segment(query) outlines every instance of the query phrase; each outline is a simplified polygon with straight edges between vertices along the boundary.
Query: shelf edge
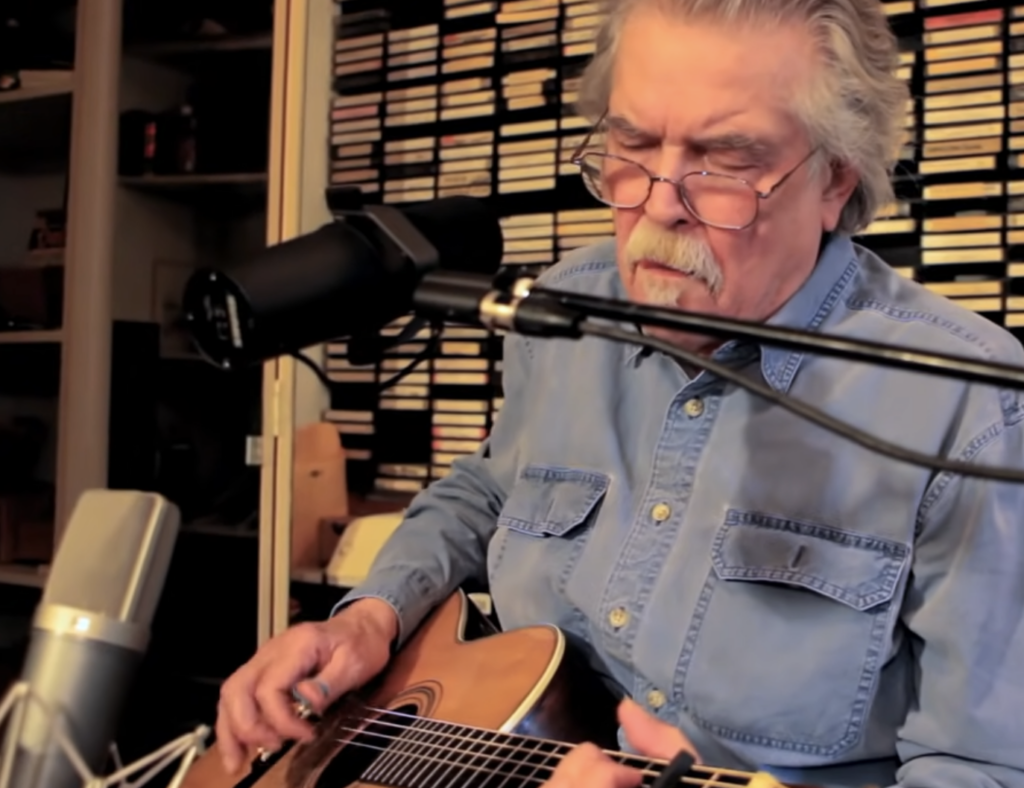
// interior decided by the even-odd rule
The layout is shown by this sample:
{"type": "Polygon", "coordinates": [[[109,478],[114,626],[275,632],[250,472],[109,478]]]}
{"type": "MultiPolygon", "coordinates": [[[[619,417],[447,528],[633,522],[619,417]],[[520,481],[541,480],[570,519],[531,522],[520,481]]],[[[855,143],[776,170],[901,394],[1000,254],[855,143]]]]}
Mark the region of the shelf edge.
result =
{"type": "Polygon", "coordinates": [[[61,344],[63,341],[63,330],[16,331],[4,332],[0,331],[0,345],[35,344],[61,344]]]}
{"type": "Polygon", "coordinates": [[[32,567],[13,564],[0,564],[0,585],[10,585],[39,588],[44,588],[47,580],[49,570],[42,572],[32,567]]]}

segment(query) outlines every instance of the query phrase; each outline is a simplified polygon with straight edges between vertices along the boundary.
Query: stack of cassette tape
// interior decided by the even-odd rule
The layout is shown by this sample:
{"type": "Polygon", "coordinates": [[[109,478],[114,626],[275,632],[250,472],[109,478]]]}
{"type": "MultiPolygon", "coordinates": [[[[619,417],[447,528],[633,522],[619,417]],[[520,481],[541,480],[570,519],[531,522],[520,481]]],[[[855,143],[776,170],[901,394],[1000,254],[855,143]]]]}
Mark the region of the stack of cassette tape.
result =
{"type": "MultiPolygon", "coordinates": [[[[366,200],[398,205],[464,194],[485,199],[499,216],[505,239],[504,264],[541,271],[571,250],[612,236],[612,211],[589,196],[570,157],[590,128],[575,110],[581,74],[595,48],[600,2],[581,0],[342,0],[335,45],[330,167],[330,183],[360,188],[366,200]]],[[[899,76],[909,83],[913,97],[906,106],[905,135],[894,177],[896,197],[856,241],[878,252],[902,274],[1010,329],[1024,331],[1024,6],[989,0],[890,0],[881,4],[900,43],[899,76]]],[[[400,339],[377,365],[353,366],[345,341],[328,344],[327,373],[335,385],[326,419],[336,424],[348,454],[350,486],[359,493],[410,494],[448,473],[456,458],[478,450],[501,406],[501,337],[479,328],[447,325],[437,337],[404,317],[386,329],[400,339]]]]}
{"type": "MultiPolygon", "coordinates": [[[[574,110],[582,71],[593,51],[600,18],[598,3],[575,0],[341,0],[334,55],[334,94],[331,115],[330,184],[359,188],[367,201],[400,205],[463,194],[486,200],[500,219],[505,239],[504,263],[539,273],[567,251],[612,235],[611,212],[587,194],[576,167],[567,161],[590,127],[574,110]]],[[[347,341],[327,344],[326,372],[333,384],[330,409],[323,417],[337,426],[349,461],[349,485],[358,493],[411,494],[448,473],[457,457],[478,451],[502,405],[502,337],[481,328],[445,324],[438,337],[404,316],[384,330],[396,340],[379,363],[359,367],[350,361],[347,341]]]]}
{"type": "Polygon", "coordinates": [[[914,98],[907,110],[907,138],[895,177],[897,201],[886,208],[858,242],[876,250],[904,275],[1024,337],[1024,195],[1024,171],[1020,166],[1024,147],[1024,6],[990,0],[898,0],[882,3],[901,42],[900,74],[910,82],[914,98]]]}

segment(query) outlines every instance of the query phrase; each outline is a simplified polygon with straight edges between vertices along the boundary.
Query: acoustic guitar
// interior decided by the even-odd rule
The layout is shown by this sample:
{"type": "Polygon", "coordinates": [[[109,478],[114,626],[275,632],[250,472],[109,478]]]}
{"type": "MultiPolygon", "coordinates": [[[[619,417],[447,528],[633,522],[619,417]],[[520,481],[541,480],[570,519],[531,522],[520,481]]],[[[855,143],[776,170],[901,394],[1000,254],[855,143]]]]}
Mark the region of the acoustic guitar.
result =
{"type": "MultiPolygon", "coordinates": [[[[239,782],[224,775],[215,746],[196,762],[182,788],[341,788],[348,786],[382,786],[386,788],[539,788],[574,745],[586,740],[597,744],[615,759],[644,773],[643,786],[664,785],[663,772],[679,765],[617,752],[616,696],[596,675],[562,631],[553,626],[536,626],[499,633],[461,590],[435,609],[375,681],[336,702],[316,724],[314,741],[289,747],[265,763],[255,762],[251,773],[239,782]]],[[[705,788],[780,788],[771,775],[691,765],[670,783],[705,788]]]]}

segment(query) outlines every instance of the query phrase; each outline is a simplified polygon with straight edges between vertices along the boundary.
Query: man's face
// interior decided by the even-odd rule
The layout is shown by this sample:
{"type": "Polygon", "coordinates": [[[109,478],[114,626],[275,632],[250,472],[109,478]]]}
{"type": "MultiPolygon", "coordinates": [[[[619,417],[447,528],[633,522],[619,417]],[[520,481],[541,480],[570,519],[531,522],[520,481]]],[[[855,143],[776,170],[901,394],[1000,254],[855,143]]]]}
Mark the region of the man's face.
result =
{"type": "MultiPolygon", "coordinates": [[[[811,152],[811,144],[793,112],[794,100],[820,63],[808,31],[797,26],[730,29],[668,17],[654,10],[634,13],[623,30],[615,66],[608,112],[607,151],[643,164],[651,173],[676,180],[693,171],[704,170],[743,178],[760,191],[767,191],[811,152]]],[[[857,179],[848,169],[822,168],[818,176],[806,162],[767,200],[757,199],[758,220],[739,232],[703,225],[683,204],[676,186],[656,182],[646,203],[637,209],[615,209],[618,266],[630,299],[639,302],[756,321],[766,320],[796,292],[815,266],[822,230],[833,230],[857,179]]],[[[708,351],[718,340],[654,331],[650,332],[694,350],[708,351]]]]}

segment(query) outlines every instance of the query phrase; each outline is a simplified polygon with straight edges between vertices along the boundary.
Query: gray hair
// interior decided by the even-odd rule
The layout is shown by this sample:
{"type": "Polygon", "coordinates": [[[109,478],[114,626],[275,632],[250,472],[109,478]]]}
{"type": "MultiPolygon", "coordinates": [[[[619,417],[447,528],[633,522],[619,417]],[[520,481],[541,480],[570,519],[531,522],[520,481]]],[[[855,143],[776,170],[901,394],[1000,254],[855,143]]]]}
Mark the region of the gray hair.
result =
{"type": "Polygon", "coordinates": [[[809,27],[821,54],[823,67],[807,95],[796,97],[795,111],[823,160],[849,165],[859,176],[859,183],[842,211],[837,230],[852,235],[864,229],[875,217],[881,207],[894,200],[891,174],[905,137],[903,122],[910,94],[907,85],[896,76],[899,49],[879,0],[605,0],[605,18],[597,38],[596,53],[583,75],[578,108],[582,115],[594,122],[607,110],[617,45],[626,20],[636,9],[652,7],[677,16],[728,24],[802,22],[809,27]]]}

